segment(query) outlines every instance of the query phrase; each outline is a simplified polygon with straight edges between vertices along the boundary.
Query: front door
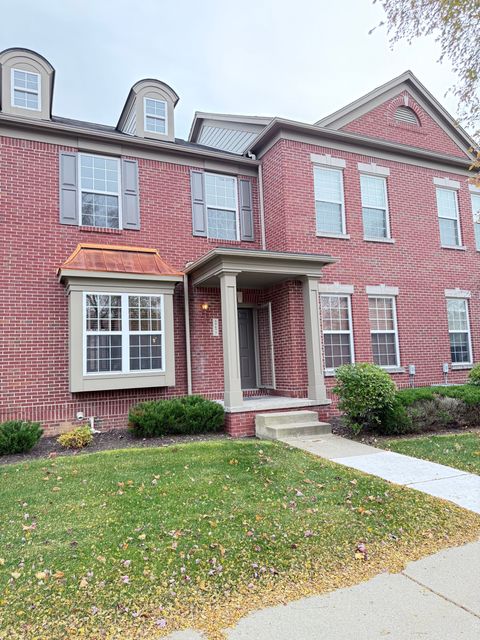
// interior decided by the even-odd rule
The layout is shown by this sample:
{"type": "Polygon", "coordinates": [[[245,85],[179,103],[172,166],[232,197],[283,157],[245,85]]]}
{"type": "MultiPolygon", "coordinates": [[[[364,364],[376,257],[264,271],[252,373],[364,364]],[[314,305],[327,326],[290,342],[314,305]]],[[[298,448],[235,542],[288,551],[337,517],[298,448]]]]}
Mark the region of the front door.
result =
{"type": "Polygon", "coordinates": [[[252,389],[257,387],[255,349],[254,327],[253,316],[253,309],[249,308],[238,308],[239,345],[241,383],[242,389],[252,389]]]}

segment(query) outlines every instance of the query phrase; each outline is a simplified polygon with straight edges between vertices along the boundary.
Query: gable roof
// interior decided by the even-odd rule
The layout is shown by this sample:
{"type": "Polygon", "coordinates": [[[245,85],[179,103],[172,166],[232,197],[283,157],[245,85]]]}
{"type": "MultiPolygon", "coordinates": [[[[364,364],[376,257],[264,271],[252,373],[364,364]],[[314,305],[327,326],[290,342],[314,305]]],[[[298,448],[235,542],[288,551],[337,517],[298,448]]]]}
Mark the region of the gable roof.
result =
{"type": "Polygon", "coordinates": [[[411,71],[407,70],[399,76],[378,87],[335,112],[317,121],[315,125],[321,127],[338,130],[376,107],[403,90],[408,90],[424,109],[460,148],[469,155],[468,150],[477,146],[474,140],[469,135],[445,109],[411,71]]]}
{"type": "Polygon", "coordinates": [[[188,139],[190,142],[199,143],[214,148],[242,155],[250,146],[261,131],[271,122],[272,118],[268,117],[200,112],[195,112],[188,139]]]}

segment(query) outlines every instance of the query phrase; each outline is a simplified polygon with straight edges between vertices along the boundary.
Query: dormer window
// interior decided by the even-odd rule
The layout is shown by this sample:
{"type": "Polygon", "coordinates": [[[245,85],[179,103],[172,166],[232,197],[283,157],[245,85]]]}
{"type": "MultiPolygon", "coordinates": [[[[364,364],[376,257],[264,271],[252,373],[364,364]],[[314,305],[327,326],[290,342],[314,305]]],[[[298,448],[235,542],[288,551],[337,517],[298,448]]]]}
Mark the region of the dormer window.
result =
{"type": "Polygon", "coordinates": [[[12,69],[12,89],[11,93],[12,101],[12,106],[22,108],[36,110],[40,110],[40,94],[41,78],[39,74],[16,69],[12,69]]]}
{"type": "Polygon", "coordinates": [[[29,119],[50,120],[51,114],[52,98],[55,72],[51,64],[42,56],[28,49],[12,48],[0,52],[0,111],[5,114],[29,119]]]}
{"type": "Polygon", "coordinates": [[[420,122],[414,110],[407,106],[401,105],[396,109],[394,117],[395,121],[399,123],[408,124],[419,126],[420,122]]]}
{"type": "Polygon", "coordinates": [[[165,101],[151,98],[144,98],[145,122],[145,131],[161,134],[166,134],[167,130],[167,105],[165,101]]]}
{"type": "Polygon", "coordinates": [[[173,89],[163,82],[153,79],[147,79],[139,81],[132,87],[117,125],[118,130],[126,134],[166,142],[171,142],[175,141],[174,122],[174,110],[179,98],[173,89]]]}

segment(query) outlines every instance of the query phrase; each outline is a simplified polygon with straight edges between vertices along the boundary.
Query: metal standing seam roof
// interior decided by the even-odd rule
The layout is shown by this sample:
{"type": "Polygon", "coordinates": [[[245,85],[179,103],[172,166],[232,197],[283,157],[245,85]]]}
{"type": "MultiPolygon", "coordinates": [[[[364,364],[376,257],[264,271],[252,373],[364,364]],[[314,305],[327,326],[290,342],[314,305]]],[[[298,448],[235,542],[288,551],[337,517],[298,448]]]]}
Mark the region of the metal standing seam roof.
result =
{"type": "Polygon", "coordinates": [[[72,270],[115,273],[122,274],[138,274],[164,276],[183,276],[183,273],[175,269],[164,261],[156,249],[127,246],[91,244],[81,243],[77,245],[76,249],[58,270],[58,274],[63,270],[72,270]]]}

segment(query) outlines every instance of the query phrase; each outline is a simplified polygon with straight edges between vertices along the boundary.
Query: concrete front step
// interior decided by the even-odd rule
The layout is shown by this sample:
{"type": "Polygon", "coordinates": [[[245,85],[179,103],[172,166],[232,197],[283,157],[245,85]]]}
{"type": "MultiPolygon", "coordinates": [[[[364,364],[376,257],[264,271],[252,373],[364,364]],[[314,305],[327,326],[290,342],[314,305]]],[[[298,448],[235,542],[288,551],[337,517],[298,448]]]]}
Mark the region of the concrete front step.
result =
{"type": "Polygon", "coordinates": [[[331,426],[327,423],[323,423],[319,422],[317,413],[313,411],[294,411],[290,412],[280,412],[261,414],[257,414],[256,419],[256,437],[275,440],[287,438],[326,434],[331,433],[331,426]]]}

